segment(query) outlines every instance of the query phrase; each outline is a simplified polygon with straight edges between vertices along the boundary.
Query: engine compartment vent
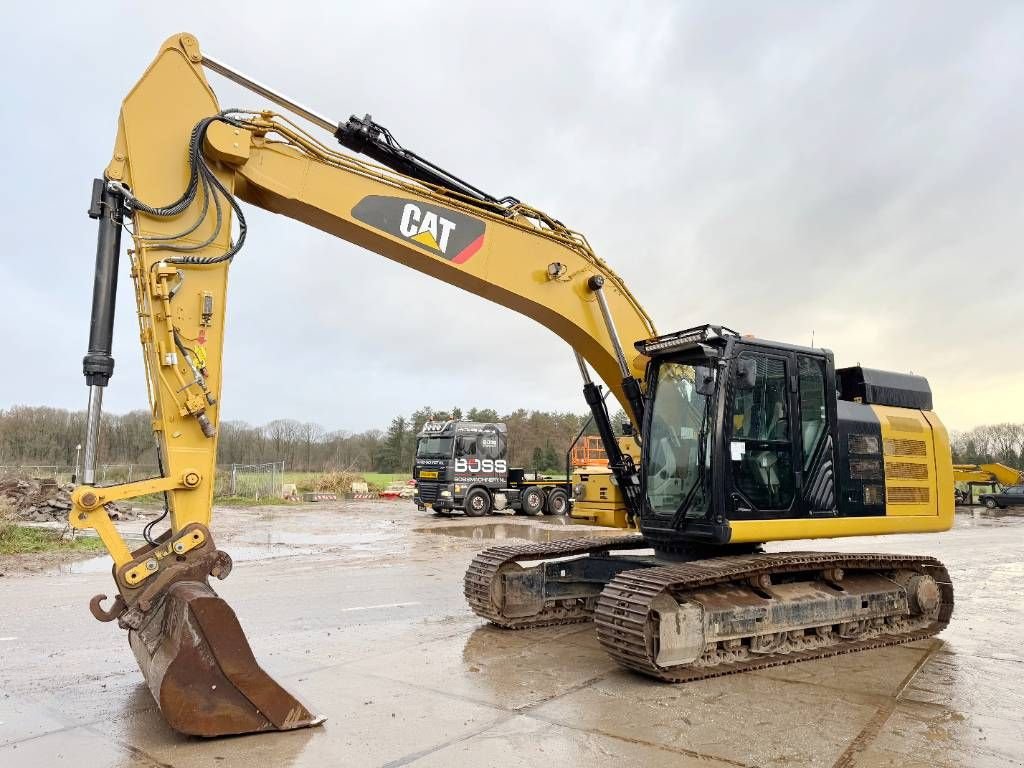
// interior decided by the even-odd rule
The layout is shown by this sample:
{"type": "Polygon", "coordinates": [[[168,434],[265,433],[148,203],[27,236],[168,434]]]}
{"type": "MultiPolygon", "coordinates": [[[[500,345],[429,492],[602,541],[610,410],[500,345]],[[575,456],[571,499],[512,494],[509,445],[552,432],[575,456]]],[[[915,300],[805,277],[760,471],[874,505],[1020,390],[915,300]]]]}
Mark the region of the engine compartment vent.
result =
{"type": "Polygon", "coordinates": [[[884,452],[886,456],[924,457],[927,456],[927,444],[923,440],[905,439],[884,439],[884,452]]]}
{"type": "Polygon", "coordinates": [[[928,466],[925,464],[906,462],[886,462],[885,474],[887,479],[927,480],[929,476],[928,466]]]}
{"type": "Polygon", "coordinates": [[[882,463],[880,459],[863,458],[850,458],[849,462],[851,478],[859,480],[879,480],[883,478],[882,467],[882,463]]]}
{"type": "Polygon", "coordinates": [[[891,504],[927,504],[930,500],[929,488],[908,487],[900,486],[889,486],[887,489],[887,501],[891,504]]]}
{"type": "Polygon", "coordinates": [[[870,506],[883,505],[885,502],[885,490],[884,486],[878,485],[865,485],[863,488],[863,494],[864,504],[870,506]]]}
{"type": "Polygon", "coordinates": [[[848,449],[851,454],[859,454],[878,455],[880,451],[879,438],[875,435],[856,433],[851,433],[848,439],[848,449]]]}

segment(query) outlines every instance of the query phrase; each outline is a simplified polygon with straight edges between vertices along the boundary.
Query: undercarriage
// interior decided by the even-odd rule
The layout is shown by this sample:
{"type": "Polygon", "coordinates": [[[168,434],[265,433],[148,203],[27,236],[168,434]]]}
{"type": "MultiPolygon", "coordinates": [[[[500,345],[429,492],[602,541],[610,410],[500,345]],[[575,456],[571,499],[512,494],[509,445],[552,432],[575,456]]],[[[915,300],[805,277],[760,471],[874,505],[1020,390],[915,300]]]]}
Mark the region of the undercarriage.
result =
{"type": "Polygon", "coordinates": [[[489,548],[475,557],[465,577],[465,595],[474,612],[502,628],[523,629],[594,620],[601,645],[621,665],[666,682],[682,682],[914,641],[936,634],[948,624],[953,608],[953,590],[946,568],[934,558],[904,555],[796,552],[769,554],[760,552],[688,559],[687,555],[652,552],[642,536],[588,538],[489,548]]]}

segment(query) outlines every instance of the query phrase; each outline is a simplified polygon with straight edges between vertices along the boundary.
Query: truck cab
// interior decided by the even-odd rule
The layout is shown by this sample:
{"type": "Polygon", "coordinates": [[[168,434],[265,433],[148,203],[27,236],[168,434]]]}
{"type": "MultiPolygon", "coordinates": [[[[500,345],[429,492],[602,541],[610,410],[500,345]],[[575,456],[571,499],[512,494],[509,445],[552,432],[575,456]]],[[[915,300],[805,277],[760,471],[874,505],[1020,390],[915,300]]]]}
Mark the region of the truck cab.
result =
{"type": "Polygon", "coordinates": [[[420,510],[430,508],[437,512],[463,511],[470,516],[480,516],[507,509],[523,514],[567,514],[571,506],[568,482],[535,477],[528,479],[524,469],[508,467],[508,432],[505,423],[489,423],[450,420],[427,422],[417,437],[417,447],[413,470],[416,489],[415,502],[420,510]]]}

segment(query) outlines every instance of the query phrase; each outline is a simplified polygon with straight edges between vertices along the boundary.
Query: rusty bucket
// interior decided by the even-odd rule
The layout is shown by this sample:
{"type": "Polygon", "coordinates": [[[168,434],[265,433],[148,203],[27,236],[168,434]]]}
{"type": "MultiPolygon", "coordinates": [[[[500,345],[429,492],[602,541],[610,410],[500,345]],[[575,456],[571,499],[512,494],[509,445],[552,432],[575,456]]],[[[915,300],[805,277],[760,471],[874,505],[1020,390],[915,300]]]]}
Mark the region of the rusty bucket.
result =
{"type": "Polygon", "coordinates": [[[313,714],[291,694],[270,677],[258,664],[234,612],[205,581],[184,580],[172,584],[159,598],[138,628],[129,630],[129,641],[147,683],[168,725],[183,734],[210,737],[267,731],[296,729],[321,724],[325,718],[313,714]]]}

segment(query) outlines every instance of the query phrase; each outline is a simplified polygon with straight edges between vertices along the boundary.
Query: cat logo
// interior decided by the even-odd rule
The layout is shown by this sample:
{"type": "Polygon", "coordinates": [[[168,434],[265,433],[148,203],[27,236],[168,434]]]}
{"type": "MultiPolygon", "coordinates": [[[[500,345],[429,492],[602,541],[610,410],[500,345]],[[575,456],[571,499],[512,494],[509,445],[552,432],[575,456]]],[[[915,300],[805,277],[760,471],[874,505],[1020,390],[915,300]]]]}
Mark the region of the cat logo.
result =
{"type": "Polygon", "coordinates": [[[430,211],[424,213],[415,203],[405,203],[399,229],[403,235],[419,243],[439,251],[443,254],[447,249],[450,234],[456,227],[456,223],[430,211]]]}
{"type": "Polygon", "coordinates": [[[402,238],[433,254],[456,264],[463,264],[483,246],[485,226],[483,221],[461,213],[423,202],[394,197],[372,195],[364,198],[353,208],[352,215],[356,219],[394,236],[402,238]]]}

